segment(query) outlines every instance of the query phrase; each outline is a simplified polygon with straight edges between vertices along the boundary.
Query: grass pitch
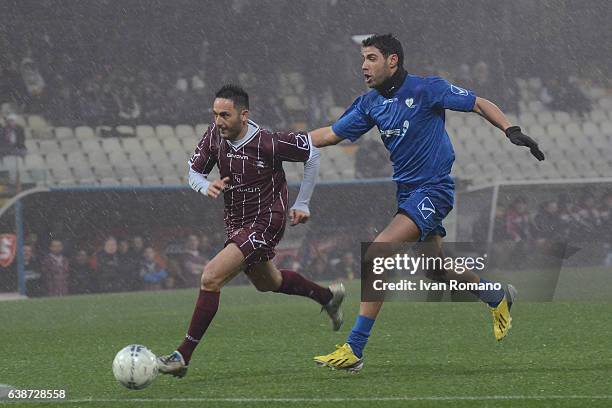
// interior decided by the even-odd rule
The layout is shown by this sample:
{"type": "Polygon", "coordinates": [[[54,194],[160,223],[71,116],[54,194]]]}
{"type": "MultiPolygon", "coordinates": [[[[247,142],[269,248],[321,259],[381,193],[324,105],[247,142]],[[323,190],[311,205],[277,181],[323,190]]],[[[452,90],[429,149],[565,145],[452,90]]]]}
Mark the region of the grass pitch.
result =
{"type": "Polygon", "coordinates": [[[307,299],[271,293],[258,293],[253,287],[229,287],[222,292],[220,310],[193,358],[188,375],[183,379],[160,376],[149,388],[139,391],[126,390],[113,379],[111,364],[115,353],[127,344],[142,343],[159,355],[174,349],[183,337],[194,306],[196,290],[81,296],[51,299],[0,302],[0,382],[22,389],[65,389],[69,398],[62,402],[0,402],[10,406],[154,407],[281,406],[351,407],[398,406],[439,407],[599,407],[612,406],[612,350],[610,344],[612,304],[517,302],[513,310],[514,326],[507,339],[498,344],[493,338],[490,315],[481,303],[424,303],[390,302],[385,305],[366,350],[365,368],[361,373],[351,374],[315,367],[311,356],[332,351],[335,343],[343,343],[356,315],[359,296],[358,285],[350,285],[345,307],[346,323],[339,333],[331,332],[328,320],[315,303],[307,299]]]}

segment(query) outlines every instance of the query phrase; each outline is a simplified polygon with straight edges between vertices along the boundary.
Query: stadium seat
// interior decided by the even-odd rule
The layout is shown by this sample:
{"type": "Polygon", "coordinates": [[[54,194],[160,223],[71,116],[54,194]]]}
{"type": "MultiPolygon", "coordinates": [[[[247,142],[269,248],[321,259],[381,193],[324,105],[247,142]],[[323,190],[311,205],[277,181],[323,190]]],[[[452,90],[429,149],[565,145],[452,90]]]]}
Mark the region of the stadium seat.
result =
{"type": "Polygon", "coordinates": [[[115,173],[118,177],[123,178],[135,178],[137,175],[133,167],[128,163],[130,162],[127,162],[120,165],[113,166],[115,167],[115,173]]]}
{"type": "Polygon", "coordinates": [[[68,166],[68,165],[65,158],[63,154],[58,152],[52,152],[45,155],[45,160],[47,164],[47,166],[51,167],[54,166],[68,166]]]}
{"type": "Polygon", "coordinates": [[[183,152],[183,147],[181,144],[180,139],[176,138],[167,138],[161,140],[161,143],[164,149],[168,152],[174,150],[183,152]]]}
{"type": "Polygon", "coordinates": [[[346,109],[340,106],[331,106],[328,111],[327,120],[331,122],[334,122],[341,117],[345,110],[346,109]]]}
{"type": "Polygon", "coordinates": [[[161,162],[156,162],[154,166],[154,167],[156,171],[159,176],[172,176],[170,175],[176,176],[177,174],[176,167],[171,163],[167,161],[163,161],[161,162]]]}
{"type": "Polygon", "coordinates": [[[125,138],[127,139],[122,139],[122,145],[124,150],[128,153],[142,150],[142,146],[140,140],[136,138],[125,138]]]}
{"type": "Polygon", "coordinates": [[[120,144],[118,139],[113,137],[114,138],[107,138],[102,140],[101,142],[102,148],[106,153],[110,153],[120,151],[124,150],[123,149],[123,148],[120,144]]]}
{"type": "Polygon", "coordinates": [[[604,121],[600,122],[600,130],[601,134],[602,134],[609,137],[612,136],[612,121],[604,121]]]}
{"type": "Polygon", "coordinates": [[[92,152],[87,152],[88,161],[91,166],[98,165],[96,166],[104,165],[109,163],[107,155],[103,152],[101,151],[90,151],[92,152]]]}
{"type": "Polygon", "coordinates": [[[606,111],[599,109],[595,109],[591,111],[590,116],[592,121],[596,123],[598,123],[609,120],[609,117],[606,111]]]}
{"type": "Polygon", "coordinates": [[[109,153],[108,157],[109,161],[112,165],[121,165],[127,162],[128,160],[127,156],[122,149],[121,151],[116,151],[109,153]]]}
{"type": "Polygon", "coordinates": [[[102,164],[98,165],[94,165],[92,166],[95,177],[100,179],[105,178],[114,178],[116,177],[112,167],[108,164],[102,164]]]}
{"type": "Polygon", "coordinates": [[[579,160],[574,162],[574,166],[576,169],[578,176],[583,178],[598,177],[597,172],[593,168],[590,161],[584,157],[579,160]]]}
{"type": "Polygon", "coordinates": [[[78,150],[71,152],[67,153],[66,158],[67,162],[73,167],[80,164],[84,164],[88,161],[83,151],[79,150],[78,150]]]}
{"type": "Polygon", "coordinates": [[[63,153],[67,154],[73,152],[82,150],[77,139],[73,138],[72,139],[68,139],[60,140],[59,145],[60,143],[60,149],[63,153]]]}
{"type": "Polygon", "coordinates": [[[556,124],[564,125],[570,122],[571,122],[571,117],[567,112],[559,111],[555,111],[553,114],[554,118],[554,122],[558,123],[556,124]]]}
{"type": "Polygon", "coordinates": [[[536,118],[535,117],[533,113],[526,111],[528,112],[524,112],[520,113],[519,118],[519,122],[520,126],[527,127],[532,125],[537,124],[536,118]]]}
{"type": "Polygon", "coordinates": [[[39,186],[45,185],[49,182],[49,178],[48,171],[45,169],[35,169],[28,171],[30,180],[35,183],[39,186]]]}
{"type": "Polygon", "coordinates": [[[39,149],[42,154],[52,153],[52,152],[56,153],[61,152],[60,146],[59,146],[57,141],[53,140],[43,140],[39,141],[39,149]]]}
{"type": "Polygon", "coordinates": [[[70,183],[74,183],[74,177],[71,171],[68,167],[60,166],[62,167],[54,167],[50,168],[52,179],[54,182],[65,181],[69,181],[70,183]]]}
{"type": "Polygon", "coordinates": [[[530,112],[537,113],[543,112],[546,109],[540,100],[530,100],[528,104],[528,109],[530,112]]]}
{"type": "Polygon", "coordinates": [[[176,165],[181,165],[185,167],[186,169],[187,165],[187,161],[191,158],[189,156],[185,154],[182,150],[180,151],[173,150],[169,152],[169,158],[170,162],[176,165]]]}
{"type": "Polygon", "coordinates": [[[476,176],[481,172],[480,166],[476,163],[472,162],[468,162],[468,163],[462,166],[459,166],[458,170],[458,174],[460,174],[462,178],[468,179],[472,179],[476,176]]]}
{"type": "Polygon", "coordinates": [[[45,119],[41,116],[37,115],[30,115],[28,118],[28,126],[32,132],[32,136],[36,138],[49,138],[53,137],[52,129],[45,119]]]}
{"type": "Polygon", "coordinates": [[[145,185],[159,185],[161,184],[160,179],[156,176],[147,176],[142,178],[142,184],[145,185]]]}
{"type": "Polygon", "coordinates": [[[546,131],[544,127],[539,123],[534,123],[534,124],[524,127],[524,132],[530,136],[538,141],[548,139],[550,135],[550,133],[546,131]]]}
{"type": "Polygon", "coordinates": [[[75,137],[72,128],[66,127],[58,127],[54,129],[55,137],[58,140],[68,139],[72,139],[75,137]]]}
{"type": "Polygon", "coordinates": [[[156,149],[149,152],[149,158],[151,163],[166,162],[168,161],[168,157],[166,153],[163,149],[159,148],[161,149],[156,149]]]}
{"type": "Polygon", "coordinates": [[[74,164],[70,163],[70,165],[72,168],[75,179],[79,180],[82,179],[88,178],[92,178],[94,177],[93,172],[90,166],[87,164],[83,162],[79,162],[74,164]]]}
{"type": "Polygon", "coordinates": [[[28,152],[32,152],[34,153],[38,151],[39,149],[39,145],[37,140],[29,138],[26,138],[25,143],[26,148],[28,152]]]}
{"type": "Polygon", "coordinates": [[[171,175],[169,176],[163,176],[162,179],[162,184],[167,185],[181,185],[183,184],[179,177],[171,175]]]}
{"type": "Polygon", "coordinates": [[[195,137],[201,139],[207,129],[209,125],[207,124],[197,124],[195,127],[195,137]]]}
{"type": "Polygon", "coordinates": [[[484,126],[488,126],[487,122],[485,122],[482,118],[477,115],[465,115],[465,125],[469,128],[474,128],[472,129],[478,128],[484,126]]]}
{"type": "Polygon", "coordinates": [[[176,128],[176,137],[181,138],[192,138],[196,137],[193,127],[189,125],[183,124],[179,124],[176,128]]]}
{"type": "Polygon", "coordinates": [[[175,137],[174,129],[170,126],[166,125],[158,125],[155,130],[158,139],[162,139],[166,138],[175,137]]]}
{"type": "Polygon", "coordinates": [[[185,155],[190,157],[193,154],[198,143],[199,142],[194,139],[182,139],[181,141],[183,148],[183,152],[185,152],[185,155]]]}
{"type": "Polygon", "coordinates": [[[156,150],[162,150],[162,147],[159,140],[155,138],[149,138],[147,139],[143,139],[142,142],[143,148],[146,152],[150,152],[156,150]]]}
{"type": "Polygon", "coordinates": [[[82,150],[86,153],[100,152],[101,153],[103,152],[98,140],[99,139],[90,139],[86,140],[83,140],[81,143],[82,150]]]}
{"type": "Polygon", "coordinates": [[[89,139],[95,139],[96,137],[94,132],[92,128],[87,126],[80,126],[75,129],[75,134],[76,138],[83,141],[89,139]]]}
{"type": "MultiPolygon", "coordinates": [[[[556,123],[551,123],[546,126],[546,129],[544,133],[547,134],[548,137],[552,139],[560,139],[565,137],[566,135],[564,130],[560,124],[556,123]]],[[[539,135],[533,134],[532,135],[532,136],[537,137],[539,137],[539,135]]]]}
{"type": "Polygon", "coordinates": [[[27,169],[44,169],[46,168],[46,164],[42,156],[38,154],[29,154],[25,156],[24,163],[24,167],[27,169]]]}
{"type": "Polygon", "coordinates": [[[116,131],[120,134],[122,138],[127,138],[136,136],[136,132],[132,126],[121,125],[116,127],[116,131]]]}
{"type": "Polygon", "coordinates": [[[150,166],[151,164],[145,152],[138,150],[139,151],[130,152],[129,155],[129,160],[133,166],[150,166]]]}
{"type": "Polygon", "coordinates": [[[612,110],[612,98],[608,97],[603,97],[598,100],[598,102],[599,106],[608,112],[612,110]]]}
{"type": "Polygon", "coordinates": [[[547,125],[547,124],[555,122],[553,114],[551,111],[550,111],[545,110],[538,113],[536,118],[538,123],[543,126],[547,125]]]}
{"type": "Polygon", "coordinates": [[[599,129],[595,123],[588,121],[582,123],[582,130],[585,136],[592,137],[600,133],[599,129]]]}
{"type": "Polygon", "coordinates": [[[152,126],[144,125],[140,125],[136,127],[136,134],[138,138],[143,139],[156,137],[154,128],[152,126]]]}
{"type": "Polygon", "coordinates": [[[576,122],[569,122],[565,127],[565,133],[566,133],[572,137],[582,135],[583,133],[581,129],[576,122]]]}
{"type": "Polygon", "coordinates": [[[601,160],[593,163],[593,168],[596,173],[599,177],[609,177],[612,173],[612,166],[611,166],[609,161],[605,160],[601,160]]]}
{"type": "Polygon", "coordinates": [[[106,177],[101,179],[100,179],[99,183],[103,186],[116,186],[120,185],[120,183],[116,178],[106,177]]]}
{"type": "MultiPolygon", "coordinates": [[[[587,144],[592,147],[598,152],[602,149],[608,147],[610,144],[610,140],[602,133],[597,133],[591,137],[590,144],[587,144]]],[[[590,156],[586,155],[588,156],[586,157],[592,157],[590,156]]]]}

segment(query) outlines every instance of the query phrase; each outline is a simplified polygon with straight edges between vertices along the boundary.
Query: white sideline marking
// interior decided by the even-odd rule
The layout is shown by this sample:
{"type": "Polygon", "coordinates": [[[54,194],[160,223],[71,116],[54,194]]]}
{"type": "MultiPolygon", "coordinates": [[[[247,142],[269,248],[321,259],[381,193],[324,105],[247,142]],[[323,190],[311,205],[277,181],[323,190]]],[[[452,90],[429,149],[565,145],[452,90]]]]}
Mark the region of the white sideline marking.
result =
{"type": "Polygon", "coordinates": [[[404,401],[408,402],[425,401],[457,401],[534,400],[605,400],[612,399],[612,395],[500,395],[494,395],[492,396],[420,396],[376,397],[334,398],[203,398],[141,398],[111,399],[93,399],[41,400],[20,400],[20,402],[53,403],[127,403],[139,402],[141,403],[152,402],[221,402],[246,404],[251,403],[316,403],[339,402],[381,402],[404,401]]]}

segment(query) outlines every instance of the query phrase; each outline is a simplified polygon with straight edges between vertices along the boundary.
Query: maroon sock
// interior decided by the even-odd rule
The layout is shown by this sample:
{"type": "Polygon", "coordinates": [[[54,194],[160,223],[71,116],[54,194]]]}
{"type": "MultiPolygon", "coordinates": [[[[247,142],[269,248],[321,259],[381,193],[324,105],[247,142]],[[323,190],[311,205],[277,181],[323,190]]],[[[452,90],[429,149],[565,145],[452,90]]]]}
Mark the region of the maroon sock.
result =
{"type": "Polygon", "coordinates": [[[177,349],[181,354],[187,364],[190,360],[191,356],[214,317],[218,309],[220,296],[220,292],[214,292],[206,291],[202,289],[199,293],[192,319],[186,336],[182,343],[177,349]]]}
{"type": "Polygon", "coordinates": [[[290,270],[280,270],[282,277],[282,282],[280,288],[275,291],[276,292],[291,295],[296,295],[308,297],[322,305],[326,305],[331,300],[333,295],[330,290],[319,285],[314,282],[307,279],[298,273],[290,270]]]}

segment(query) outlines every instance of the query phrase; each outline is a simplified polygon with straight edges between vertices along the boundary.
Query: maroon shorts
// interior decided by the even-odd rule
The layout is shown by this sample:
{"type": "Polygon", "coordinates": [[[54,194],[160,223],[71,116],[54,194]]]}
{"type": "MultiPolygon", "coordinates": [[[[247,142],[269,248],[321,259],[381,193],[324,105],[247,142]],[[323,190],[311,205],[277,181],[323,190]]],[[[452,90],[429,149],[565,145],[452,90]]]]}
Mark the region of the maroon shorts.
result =
{"type": "Polygon", "coordinates": [[[225,242],[225,247],[231,243],[235,243],[241,251],[245,258],[246,270],[247,273],[254,265],[273,259],[275,255],[275,247],[280,241],[284,233],[286,216],[283,214],[279,214],[273,213],[272,217],[265,217],[250,223],[246,223],[240,228],[236,229],[230,234],[225,242]]]}

